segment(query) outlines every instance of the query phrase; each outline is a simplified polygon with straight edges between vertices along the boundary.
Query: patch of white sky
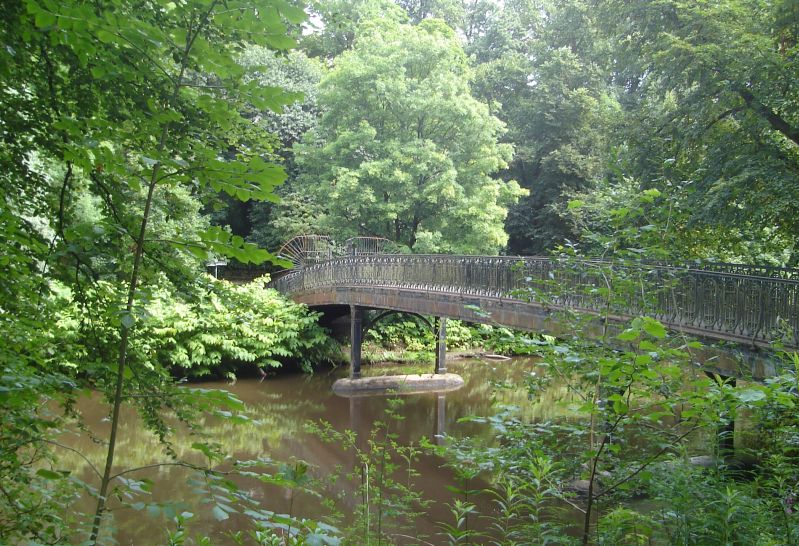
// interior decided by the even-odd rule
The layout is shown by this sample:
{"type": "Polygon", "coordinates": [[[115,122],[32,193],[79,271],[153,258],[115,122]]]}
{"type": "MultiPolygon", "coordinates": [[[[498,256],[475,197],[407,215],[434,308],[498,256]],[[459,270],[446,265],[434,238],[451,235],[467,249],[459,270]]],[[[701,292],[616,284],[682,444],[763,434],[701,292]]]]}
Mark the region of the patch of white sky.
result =
{"type": "MultiPolygon", "coordinates": [[[[302,28],[302,35],[306,36],[314,33],[323,30],[325,26],[324,21],[319,15],[319,14],[311,12],[308,19],[302,28]]],[[[497,5],[500,9],[504,9],[505,1],[503,0],[487,0],[492,4],[497,5]]],[[[471,0],[471,4],[475,4],[480,0],[471,0]]],[[[466,4],[469,0],[463,3],[466,4]]]]}

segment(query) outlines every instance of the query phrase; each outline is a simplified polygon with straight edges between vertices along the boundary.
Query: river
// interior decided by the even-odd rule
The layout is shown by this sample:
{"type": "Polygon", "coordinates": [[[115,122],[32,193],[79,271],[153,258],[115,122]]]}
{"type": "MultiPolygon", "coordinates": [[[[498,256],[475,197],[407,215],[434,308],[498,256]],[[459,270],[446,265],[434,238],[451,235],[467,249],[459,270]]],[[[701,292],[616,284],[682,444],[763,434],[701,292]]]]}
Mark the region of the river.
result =
{"type": "MultiPolygon", "coordinates": [[[[310,476],[317,481],[311,488],[321,494],[289,493],[289,489],[248,478],[235,480],[264,510],[321,520],[338,511],[337,526],[352,525],[357,507],[362,505],[361,477],[331,479],[365,466],[357,463],[355,452],[307,430],[308,423],[328,423],[334,431],[353,430],[357,435],[356,444],[365,451],[369,436],[383,421],[388,424],[399,446],[417,445],[424,439],[439,445],[452,439],[470,437],[491,446],[495,433],[487,423],[463,418],[493,416],[509,405],[517,408],[517,415],[527,422],[554,421],[561,423],[580,419],[579,404],[562,381],[554,380],[530,397],[524,380],[544,375],[547,369],[534,359],[517,357],[507,360],[455,358],[448,361],[448,371],[462,375],[466,383],[461,389],[444,394],[428,393],[398,397],[378,396],[343,398],[332,393],[332,382],[346,375],[347,369],[324,370],[313,374],[282,372],[263,379],[243,379],[231,384],[225,381],[202,382],[191,387],[228,390],[244,402],[253,420],[242,424],[207,415],[194,425],[236,461],[260,459],[293,464],[300,460],[308,464],[310,476]]],[[[111,510],[105,526],[119,545],[166,544],[166,529],[176,525],[157,508],[167,506],[193,514],[187,529],[190,537],[210,537],[210,544],[239,544],[229,536],[252,527],[248,518],[234,512],[222,520],[202,485],[188,468],[158,463],[171,461],[162,445],[130,407],[123,407],[117,444],[115,472],[147,466],[124,477],[152,482],[151,490],[132,496],[116,496],[109,504],[111,510]]],[[[428,504],[406,525],[384,520],[384,529],[390,528],[396,544],[446,544],[441,532],[441,522],[452,523],[451,504],[464,496],[451,490],[464,487],[444,459],[427,450],[420,450],[410,465],[416,474],[406,481],[428,504]]],[[[98,440],[109,437],[109,407],[95,395],[79,399],[76,409],[82,417],[84,431],[65,432],[60,440],[75,450],[62,453],[61,468],[72,469],[73,475],[96,487],[97,481],[90,464],[101,470],[106,450],[98,440]]],[[[191,446],[199,439],[180,426],[170,435],[171,447],[180,459],[203,465],[203,455],[191,446]]],[[[71,511],[77,520],[89,521],[94,501],[89,497],[77,500],[71,511]]],[[[489,499],[471,496],[482,514],[493,510],[489,499]]],[[[478,478],[467,488],[476,490],[489,485],[478,478]]],[[[220,471],[230,468],[230,461],[217,464],[220,471]]]]}
{"type": "MultiPolygon", "coordinates": [[[[306,461],[311,475],[322,480],[354,466],[355,454],[306,431],[306,422],[328,422],[336,431],[355,430],[362,448],[377,421],[388,421],[400,445],[417,444],[423,437],[440,444],[443,436],[480,438],[490,444],[494,433],[487,424],[468,421],[464,417],[494,415],[502,405],[519,405],[524,420],[573,419],[575,414],[566,388],[552,386],[529,401],[523,378],[527,375],[544,373],[535,360],[520,357],[505,361],[458,358],[448,363],[449,371],[463,376],[466,384],[460,390],[442,395],[433,393],[403,396],[399,405],[385,396],[345,398],[332,394],[332,382],[346,374],[345,368],[313,374],[281,373],[263,380],[247,379],[235,382],[205,382],[196,386],[228,390],[245,402],[254,421],[239,425],[210,416],[196,424],[237,461],[268,457],[275,461],[306,461]],[[390,406],[400,419],[385,419],[390,406]]],[[[228,535],[247,526],[246,518],[235,514],[221,522],[213,516],[213,503],[202,502],[208,496],[198,495],[189,469],[173,466],[161,466],[130,473],[126,477],[153,481],[151,492],[112,501],[108,527],[120,545],[166,544],[165,516],[125,507],[140,502],[148,504],[152,513],[160,503],[179,501],[178,510],[194,513],[188,528],[191,536],[208,536],[216,544],[234,544],[228,535]]],[[[407,531],[434,544],[441,543],[440,522],[453,520],[448,506],[456,495],[449,488],[461,485],[440,456],[422,452],[412,464],[417,474],[411,485],[430,503],[407,531]]],[[[320,518],[331,511],[321,499],[337,497],[334,507],[344,515],[341,523],[346,524],[359,501],[357,480],[339,480],[320,497],[303,493],[292,500],[290,490],[252,480],[240,483],[264,508],[280,513],[289,512],[311,518],[320,518]]],[[[117,447],[116,470],[145,466],[169,460],[154,435],[146,429],[134,411],[124,407],[117,447]]],[[[95,397],[86,397],[77,404],[86,427],[99,438],[108,437],[108,406],[95,397]]],[[[97,468],[101,468],[105,449],[86,432],[65,434],[62,441],[84,454],[97,468]]],[[[190,445],[198,440],[179,427],[172,437],[174,451],[182,458],[199,464],[204,460],[190,445]]],[[[73,453],[67,453],[61,463],[89,484],[96,481],[88,464],[73,453]]],[[[72,512],[91,512],[90,500],[77,501],[72,512]]],[[[484,484],[469,484],[476,489],[484,484]]]]}

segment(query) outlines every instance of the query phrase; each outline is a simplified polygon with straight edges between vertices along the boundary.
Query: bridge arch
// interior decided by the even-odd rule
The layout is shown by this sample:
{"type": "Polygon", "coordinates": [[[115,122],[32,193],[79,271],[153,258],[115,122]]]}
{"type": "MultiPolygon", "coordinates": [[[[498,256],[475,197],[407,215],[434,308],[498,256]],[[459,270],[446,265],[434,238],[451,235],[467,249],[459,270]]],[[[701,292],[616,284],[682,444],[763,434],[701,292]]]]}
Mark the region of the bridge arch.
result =
{"type": "Polygon", "coordinates": [[[421,321],[435,334],[435,324],[426,317],[418,313],[410,311],[405,311],[390,309],[384,309],[380,310],[376,310],[374,315],[370,316],[366,314],[363,329],[364,336],[370,330],[374,328],[380,321],[391,315],[400,315],[411,316],[421,321]]]}

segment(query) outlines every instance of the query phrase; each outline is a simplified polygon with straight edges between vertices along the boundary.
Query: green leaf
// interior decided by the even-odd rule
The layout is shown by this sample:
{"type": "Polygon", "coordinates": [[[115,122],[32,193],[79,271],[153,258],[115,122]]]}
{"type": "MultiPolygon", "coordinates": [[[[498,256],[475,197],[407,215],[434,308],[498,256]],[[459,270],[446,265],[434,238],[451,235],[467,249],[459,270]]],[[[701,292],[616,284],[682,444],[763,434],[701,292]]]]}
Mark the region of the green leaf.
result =
{"type": "Polygon", "coordinates": [[[278,9],[283,16],[291,23],[295,24],[299,24],[303,22],[307,19],[307,15],[304,10],[299,7],[293,6],[287,3],[278,6],[278,9]]]}
{"type": "Polygon", "coordinates": [[[118,39],[116,35],[106,30],[101,30],[97,31],[96,35],[99,41],[107,44],[111,43],[115,43],[118,39]]]}
{"type": "Polygon", "coordinates": [[[64,475],[58,472],[53,471],[48,469],[41,468],[36,471],[37,475],[45,479],[50,480],[60,479],[64,478],[64,475]]]}
{"type": "Polygon", "coordinates": [[[651,356],[648,354],[640,354],[635,357],[635,364],[637,365],[641,365],[641,366],[650,364],[653,360],[651,356]]]}
{"type": "Polygon", "coordinates": [[[639,342],[638,348],[643,351],[650,351],[655,352],[659,351],[660,347],[649,340],[644,339],[639,342]]]}
{"type": "Polygon", "coordinates": [[[643,324],[643,328],[646,333],[656,338],[662,339],[666,337],[667,332],[665,328],[659,321],[652,319],[646,319],[643,324]]]}
{"type": "Polygon", "coordinates": [[[227,512],[217,504],[212,509],[212,515],[216,521],[223,521],[229,519],[229,516],[227,512]]]}
{"type": "Polygon", "coordinates": [[[761,389],[751,388],[749,389],[741,390],[736,392],[736,396],[741,402],[748,403],[760,401],[766,399],[767,397],[766,393],[761,389]]]}
{"type": "Polygon", "coordinates": [[[43,9],[36,12],[35,19],[35,23],[37,27],[42,28],[48,28],[54,26],[57,22],[57,16],[43,9]]]}
{"type": "Polygon", "coordinates": [[[207,457],[211,459],[215,457],[216,453],[212,451],[208,445],[198,442],[196,442],[191,445],[192,449],[200,451],[207,457]]]}
{"type": "Polygon", "coordinates": [[[618,340],[625,341],[634,341],[640,337],[640,332],[635,329],[626,329],[621,333],[616,336],[618,340]]]}
{"type": "Polygon", "coordinates": [[[268,261],[278,264],[284,264],[288,262],[278,258],[267,251],[251,243],[245,242],[241,237],[235,236],[217,226],[213,226],[198,234],[208,249],[218,254],[229,257],[234,258],[242,263],[249,263],[258,264],[268,261]]]}
{"type": "Polygon", "coordinates": [[[134,316],[130,313],[125,311],[120,314],[120,321],[123,326],[127,329],[132,328],[135,324],[135,320],[134,316]]]}

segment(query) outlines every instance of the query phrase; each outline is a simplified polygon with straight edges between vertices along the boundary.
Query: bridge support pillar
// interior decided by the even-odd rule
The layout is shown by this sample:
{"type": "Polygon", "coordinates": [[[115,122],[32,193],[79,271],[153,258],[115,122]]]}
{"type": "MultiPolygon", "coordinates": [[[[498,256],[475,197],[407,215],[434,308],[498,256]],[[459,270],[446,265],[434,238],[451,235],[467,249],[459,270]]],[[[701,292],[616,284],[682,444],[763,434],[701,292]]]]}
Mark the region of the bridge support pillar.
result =
{"type": "Polygon", "coordinates": [[[351,359],[350,378],[357,379],[361,377],[361,352],[363,332],[363,309],[354,305],[350,305],[351,331],[350,339],[351,343],[351,359]]]}
{"type": "Polygon", "coordinates": [[[436,339],[436,349],[435,372],[437,374],[443,374],[447,373],[446,366],[446,323],[447,319],[443,317],[439,317],[436,321],[437,326],[436,339]]]}

